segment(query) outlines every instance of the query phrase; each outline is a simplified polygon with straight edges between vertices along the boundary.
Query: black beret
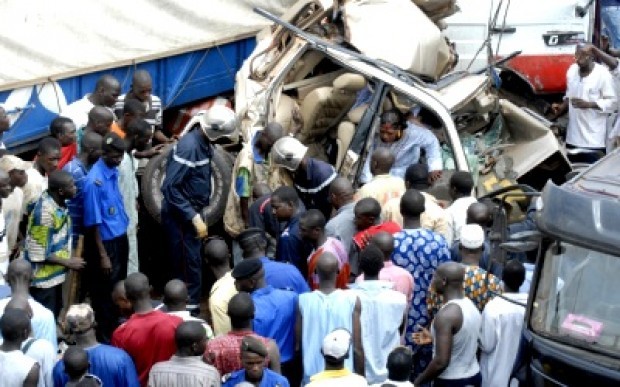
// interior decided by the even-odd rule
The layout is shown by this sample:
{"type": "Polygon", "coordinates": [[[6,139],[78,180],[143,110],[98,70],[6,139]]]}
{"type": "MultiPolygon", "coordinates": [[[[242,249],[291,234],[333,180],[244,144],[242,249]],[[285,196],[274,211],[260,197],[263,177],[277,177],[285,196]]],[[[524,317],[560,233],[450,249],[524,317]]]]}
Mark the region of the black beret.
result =
{"type": "Polygon", "coordinates": [[[120,152],[125,152],[127,148],[125,141],[121,139],[119,135],[113,132],[109,132],[111,133],[106,134],[103,139],[103,143],[102,148],[104,151],[108,151],[112,150],[120,152]]]}
{"type": "Polygon", "coordinates": [[[267,357],[268,353],[266,348],[264,344],[258,338],[251,336],[245,336],[241,342],[241,352],[251,352],[259,355],[263,357],[267,357]]]}
{"type": "Polygon", "coordinates": [[[262,269],[263,265],[259,258],[252,258],[248,259],[245,259],[238,263],[233,269],[231,274],[234,279],[245,279],[250,277],[257,273],[262,269]]]}

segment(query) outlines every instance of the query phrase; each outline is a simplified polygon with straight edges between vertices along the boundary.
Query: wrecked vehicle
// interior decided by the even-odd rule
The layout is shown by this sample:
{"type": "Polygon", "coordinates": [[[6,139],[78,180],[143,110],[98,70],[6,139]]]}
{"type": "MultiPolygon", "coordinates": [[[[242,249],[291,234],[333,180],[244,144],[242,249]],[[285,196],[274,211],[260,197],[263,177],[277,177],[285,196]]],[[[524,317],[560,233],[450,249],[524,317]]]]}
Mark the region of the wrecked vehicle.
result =
{"type": "Polygon", "coordinates": [[[536,223],[543,237],[531,285],[524,327],[524,338],[519,379],[526,385],[581,385],[616,386],[620,384],[620,292],[620,284],[617,279],[620,268],[620,185],[617,166],[620,161],[620,150],[616,150],[563,185],[548,183],[542,193],[542,208],[536,213],[536,223]]]}
{"type": "Polygon", "coordinates": [[[545,119],[498,96],[493,92],[487,75],[462,72],[448,73],[453,66],[455,58],[447,41],[441,39],[439,29],[413,2],[406,0],[389,2],[368,0],[348,1],[336,6],[330,1],[301,0],[280,19],[261,10],[257,11],[277,24],[259,34],[257,47],[236,75],[235,108],[242,123],[243,138],[248,141],[256,131],[273,121],[280,123],[287,131],[309,146],[311,155],[331,162],[343,176],[348,176],[358,183],[362,165],[378,130],[380,113],[394,107],[406,113],[417,106],[432,117],[430,128],[442,144],[443,170],[442,178],[433,185],[432,192],[439,200],[449,200],[448,182],[453,170],[471,170],[477,181],[479,195],[519,181],[541,189],[549,178],[561,184],[571,167],[545,119]],[[352,109],[361,90],[370,91],[371,97],[364,103],[352,109]],[[420,31],[420,24],[429,31],[420,31]]]}

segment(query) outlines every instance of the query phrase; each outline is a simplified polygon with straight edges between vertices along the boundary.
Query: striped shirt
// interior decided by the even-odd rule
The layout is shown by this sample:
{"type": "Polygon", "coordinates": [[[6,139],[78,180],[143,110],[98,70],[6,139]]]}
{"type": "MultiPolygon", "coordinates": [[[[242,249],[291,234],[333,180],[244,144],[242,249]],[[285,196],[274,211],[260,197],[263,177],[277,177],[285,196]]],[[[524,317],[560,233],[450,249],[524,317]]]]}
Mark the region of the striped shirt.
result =
{"type": "Polygon", "coordinates": [[[24,258],[33,264],[33,275],[32,286],[39,288],[49,288],[64,282],[67,269],[60,265],[47,263],[47,259],[52,255],[60,259],[69,259],[71,251],[71,220],[68,209],[58,205],[46,190],[36,203],[29,217],[24,253],[24,258]]]}
{"type": "Polygon", "coordinates": [[[174,354],[169,361],[160,362],[154,365],[149,374],[148,387],[186,387],[202,386],[205,387],[220,387],[220,376],[218,372],[214,367],[203,362],[200,356],[180,357],[174,354]]]}

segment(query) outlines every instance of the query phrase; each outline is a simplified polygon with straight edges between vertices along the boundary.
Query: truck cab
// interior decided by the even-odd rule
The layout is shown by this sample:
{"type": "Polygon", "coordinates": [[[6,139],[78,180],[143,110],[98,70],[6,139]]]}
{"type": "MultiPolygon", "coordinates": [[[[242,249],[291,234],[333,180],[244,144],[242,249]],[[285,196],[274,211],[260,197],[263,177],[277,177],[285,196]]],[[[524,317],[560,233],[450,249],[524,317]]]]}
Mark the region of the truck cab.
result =
{"type": "Polygon", "coordinates": [[[566,71],[574,61],[575,44],[590,41],[593,34],[595,7],[592,1],[580,0],[548,0],[544,1],[530,0],[508,1],[476,0],[458,1],[459,11],[444,20],[446,27],[443,32],[454,44],[459,56],[458,70],[468,69],[474,71],[485,66],[489,59],[505,57],[516,50],[522,54],[501,65],[503,83],[518,82],[521,86],[526,85],[532,94],[542,94],[563,93],[566,87],[566,71]],[[488,38],[492,58],[490,58],[485,42],[488,38]]]}
{"type": "Polygon", "coordinates": [[[620,162],[620,150],[617,150],[561,186],[549,182],[542,193],[542,207],[537,216],[538,227],[544,236],[532,281],[524,328],[525,347],[522,355],[527,385],[564,386],[571,385],[620,386],[620,282],[617,277],[620,270],[620,180],[617,167],[620,162]]]}

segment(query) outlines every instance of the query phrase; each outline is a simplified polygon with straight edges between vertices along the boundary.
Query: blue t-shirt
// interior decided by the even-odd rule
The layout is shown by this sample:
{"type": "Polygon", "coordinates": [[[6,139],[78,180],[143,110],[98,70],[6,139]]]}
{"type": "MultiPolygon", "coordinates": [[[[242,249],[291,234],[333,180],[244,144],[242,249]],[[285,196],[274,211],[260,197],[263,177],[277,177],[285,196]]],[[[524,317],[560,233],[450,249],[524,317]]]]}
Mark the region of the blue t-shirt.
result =
{"type": "Polygon", "coordinates": [[[294,355],[295,337],[295,325],[298,301],[298,296],[295,292],[273,288],[272,286],[268,285],[266,287],[256,290],[252,293],[252,297],[255,307],[255,314],[253,322],[253,328],[255,333],[261,336],[273,339],[277,344],[280,350],[281,358],[281,362],[286,362],[292,359],[294,355]]]}
{"type": "MultiPolygon", "coordinates": [[[[261,381],[258,387],[290,387],[288,380],[285,377],[266,368],[263,371],[263,376],[261,381]]],[[[233,387],[242,382],[246,381],[245,376],[245,370],[244,369],[237,371],[233,372],[228,379],[225,379],[225,381],[222,385],[222,387],[233,387]]]]}
{"type": "MultiPolygon", "coordinates": [[[[89,372],[102,380],[104,386],[127,387],[139,387],[140,385],[135,366],[130,356],[123,350],[115,347],[103,344],[99,344],[85,349],[87,353],[90,364],[89,372]]],[[[64,363],[62,359],[55,364],[53,371],[54,386],[65,386],[69,379],[65,372],[64,363]]]]}
{"type": "Polygon", "coordinates": [[[118,169],[115,167],[111,168],[106,165],[102,158],[98,160],[93,166],[89,172],[84,183],[84,227],[98,226],[103,241],[111,240],[125,234],[129,224],[129,220],[124,208],[123,199],[118,186],[118,169]]]}
{"type": "Polygon", "coordinates": [[[261,257],[265,274],[265,279],[267,284],[277,289],[289,290],[299,294],[297,295],[310,291],[308,284],[299,271],[295,266],[286,263],[276,262],[266,257],[261,257]]]}

